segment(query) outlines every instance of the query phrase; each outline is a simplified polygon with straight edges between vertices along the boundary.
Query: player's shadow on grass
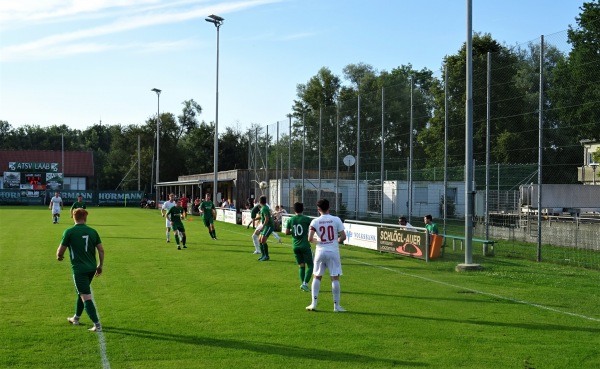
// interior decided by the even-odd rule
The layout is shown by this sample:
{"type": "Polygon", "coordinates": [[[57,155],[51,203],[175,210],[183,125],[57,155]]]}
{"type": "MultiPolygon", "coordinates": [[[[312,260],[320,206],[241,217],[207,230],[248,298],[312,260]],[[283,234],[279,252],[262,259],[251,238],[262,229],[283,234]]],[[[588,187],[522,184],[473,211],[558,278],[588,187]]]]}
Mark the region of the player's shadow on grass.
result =
{"type": "Polygon", "coordinates": [[[130,239],[151,240],[156,240],[156,237],[133,237],[129,236],[125,237],[121,236],[117,237],[109,236],[102,236],[102,239],[117,239],[121,240],[130,239]]]}
{"type": "Polygon", "coordinates": [[[534,323],[510,323],[494,321],[490,321],[470,319],[457,319],[412,315],[363,312],[351,311],[353,315],[370,315],[384,316],[388,315],[411,320],[422,320],[437,321],[446,323],[471,324],[478,326],[508,327],[513,328],[519,328],[529,330],[554,331],[558,333],[566,331],[596,333],[600,333],[600,328],[583,327],[569,326],[553,324],[546,324],[542,323],[538,324],[534,323]]]}
{"type": "Polygon", "coordinates": [[[200,346],[204,346],[236,350],[245,350],[258,353],[311,360],[315,360],[327,362],[345,362],[355,364],[360,363],[364,363],[366,367],[375,363],[383,363],[391,367],[400,366],[428,366],[428,364],[411,361],[403,361],[358,354],[334,351],[330,350],[314,348],[309,348],[273,343],[261,343],[230,339],[221,339],[208,337],[174,334],[154,332],[145,330],[131,329],[125,329],[116,327],[104,326],[105,331],[109,334],[120,334],[126,336],[133,336],[147,339],[169,341],[200,346]]]}
{"type": "Polygon", "coordinates": [[[471,298],[448,298],[432,297],[414,296],[399,294],[387,294],[383,293],[363,292],[359,292],[349,291],[344,288],[343,294],[354,295],[360,295],[375,296],[395,298],[404,299],[429,300],[434,301],[450,301],[464,303],[491,303],[496,304],[500,302],[513,303],[507,300],[490,300],[486,301],[480,300],[475,300],[471,298]]]}

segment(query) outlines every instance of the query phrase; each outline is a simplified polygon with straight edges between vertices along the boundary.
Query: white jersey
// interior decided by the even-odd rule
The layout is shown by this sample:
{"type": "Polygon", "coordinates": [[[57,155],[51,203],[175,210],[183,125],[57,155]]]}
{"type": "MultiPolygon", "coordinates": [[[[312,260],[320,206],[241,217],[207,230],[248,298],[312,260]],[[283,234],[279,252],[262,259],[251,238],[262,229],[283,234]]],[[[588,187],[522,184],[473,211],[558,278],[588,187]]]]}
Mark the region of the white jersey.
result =
{"type": "Polygon", "coordinates": [[[51,202],[51,206],[54,213],[60,213],[61,208],[62,198],[61,197],[53,196],[50,201],[51,202]]]}
{"type": "Polygon", "coordinates": [[[324,214],[317,218],[312,220],[310,224],[310,229],[313,230],[318,237],[317,250],[321,249],[329,251],[334,251],[339,252],[338,234],[344,230],[344,225],[339,217],[328,214],[324,214]]]}
{"type": "MultiPolygon", "coordinates": [[[[168,213],[169,209],[175,206],[176,205],[175,201],[165,201],[162,206],[161,212],[165,210],[165,214],[168,213]]],[[[165,215],[166,221],[166,227],[171,227],[170,220],[165,215]]]]}

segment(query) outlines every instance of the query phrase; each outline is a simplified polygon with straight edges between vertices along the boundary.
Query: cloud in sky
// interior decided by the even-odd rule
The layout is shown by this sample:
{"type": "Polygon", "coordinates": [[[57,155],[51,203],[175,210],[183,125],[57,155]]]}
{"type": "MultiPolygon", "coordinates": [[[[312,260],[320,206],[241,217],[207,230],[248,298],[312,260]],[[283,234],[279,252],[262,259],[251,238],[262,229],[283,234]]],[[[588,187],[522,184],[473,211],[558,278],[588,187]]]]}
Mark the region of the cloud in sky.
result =
{"type": "MultiPolygon", "coordinates": [[[[145,0],[28,0],[24,1],[4,2],[0,5],[0,21],[4,24],[4,28],[16,27],[23,28],[23,22],[33,27],[38,22],[57,22],[80,21],[86,17],[108,19],[107,23],[85,29],[55,34],[13,45],[3,45],[0,49],[0,62],[12,62],[25,60],[55,58],[59,56],[98,52],[107,50],[137,47],[147,50],[153,49],[162,50],[157,43],[147,45],[132,43],[128,45],[112,44],[100,44],[82,41],[104,36],[117,34],[142,28],[187,21],[205,17],[209,14],[225,14],[267,4],[280,2],[283,0],[254,0],[223,2],[215,2],[192,0],[171,1],[145,0]]],[[[171,49],[177,45],[184,47],[189,43],[181,40],[163,44],[171,49]]]]}

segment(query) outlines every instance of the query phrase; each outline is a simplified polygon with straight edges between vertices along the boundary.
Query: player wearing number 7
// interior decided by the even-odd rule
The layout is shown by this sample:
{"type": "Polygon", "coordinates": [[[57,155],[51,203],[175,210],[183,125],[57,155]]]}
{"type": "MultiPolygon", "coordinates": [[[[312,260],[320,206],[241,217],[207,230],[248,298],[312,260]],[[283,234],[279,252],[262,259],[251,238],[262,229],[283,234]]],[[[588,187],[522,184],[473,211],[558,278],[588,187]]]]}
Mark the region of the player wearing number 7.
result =
{"type": "Polygon", "coordinates": [[[74,210],[73,214],[75,225],[65,230],[60,244],[56,253],[56,257],[58,261],[62,261],[67,247],[69,251],[73,274],[73,279],[77,294],[76,311],[74,316],[67,318],[68,322],[74,325],[79,325],[79,321],[84,309],[94,324],[89,330],[96,332],[102,331],[102,329],[93,299],[92,300],[91,284],[93,277],[101,275],[104,261],[104,249],[97,231],[86,225],[88,211],[82,208],[74,210]],[[96,265],[96,249],[98,252],[99,261],[96,265]]]}
{"type": "Polygon", "coordinates": [[[340,305],[340,289],[339,276],[342,275],[342,270],[339,249],[339,243],[342,243],[346,238],[343,224],[340,218],[329,214],[329,201],[326,199],[319,199],[316,204],[320,217],[313,220],[310,224],[308,239],[311,243],[316,243],[312,288],[312,303],[305,309],[311,311],[316,311],[321,281],[326,269],[328,269],[332,282],[332,291],[334,303],[334,312],[343,312],[347,311],[340,305]],[[318,239],[314,238],[317,234],[318,239]]]}

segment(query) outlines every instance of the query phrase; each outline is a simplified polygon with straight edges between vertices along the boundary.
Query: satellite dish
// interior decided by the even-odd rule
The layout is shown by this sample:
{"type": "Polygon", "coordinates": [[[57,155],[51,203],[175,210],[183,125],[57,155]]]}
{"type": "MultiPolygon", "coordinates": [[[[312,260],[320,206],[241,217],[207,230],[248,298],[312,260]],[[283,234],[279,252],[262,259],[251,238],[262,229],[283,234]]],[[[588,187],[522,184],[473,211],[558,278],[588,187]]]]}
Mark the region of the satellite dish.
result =
{"type": "Polygon", "coordinates": [[[349,167],[354,165],[356,161],[354,157],[352,155],[348,155],[343,158],[343,163],[347,166],[349,167]]]}

